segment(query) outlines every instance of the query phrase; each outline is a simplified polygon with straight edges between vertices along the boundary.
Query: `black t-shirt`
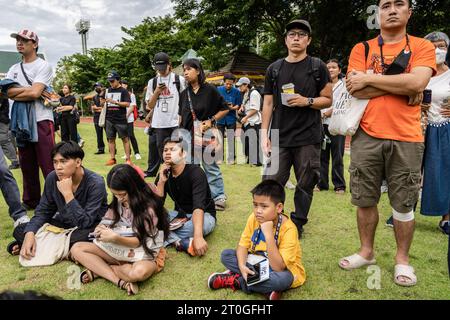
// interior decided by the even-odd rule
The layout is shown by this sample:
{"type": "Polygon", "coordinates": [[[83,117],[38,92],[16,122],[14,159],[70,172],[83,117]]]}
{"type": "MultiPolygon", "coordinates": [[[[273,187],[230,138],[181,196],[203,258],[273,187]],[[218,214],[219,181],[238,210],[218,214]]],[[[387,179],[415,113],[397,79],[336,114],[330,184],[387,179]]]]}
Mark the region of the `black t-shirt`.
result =
{"type": "MultiPolygon", "coordinates": [[[[100,96],[99,94],[98,94],[93,97],[93,102],[96,107],[101,107],[100,96]]],[[[94,112],[94,123],[98,124],[99,119],[100,115],[101,112],[94,112]]]]}
{"type": "MultiPolygon", "coordinates": [[[[70,96],[65,96],[60,98],[61,107],[62,106],[75,106],[76,102],[76,98],[72,95],[68,95],[70,96]]],[[[71,116],[71,111],[66,111],[62,112],[62,114],[64,117],[71,116]]]]}
{"type": "MultiPolygon", "coordinates": [[[[283,85],[291,83],[295,85],[295,93],[300,94],[305,97],[310,98],[320,97],[320,93],[331,80],[330,74],[325,64],[322,61],[318,72],[320,75],[320,84],[316,81],[313,73],[312,58],[308,56],[306,59],[296,63],[290,63],[284,60],[280,69],[277,81],[278,92],[277,97],[274,97],[274,109],[272,120],[272,125],[271,129],[279,129],[280,147],[285,148],[316,144],[320,143],[322,139],[321,112],[317,110],[307,107],[302,108],[298,107],[289,107],[282,104],[281,94],[283,85]]],[[[274,85],[272,76],[273,64],[267,69],[264,91],[265,95],[274,95],[274,85]]]]}
{"type": "MultiPolygon", "coordinates": [[[[107,102],[107,107],[106,120],[107,120],[115,124],[127,124],[126,110],[127,108],[116,105],[107,102]]],[[[119,102],[127,102],[131,103],[131,99],[129,94],[127,90],[122,87],[116,89],[110,88],[107,91],[105,99],[109,98],[119,102]]]]}
{"type": "MultiPolygon", "coordinates": [[[[205,212],[210,213],[215,219],[216,215],[215,204],[212,198],[210,189],[206,175],[202,168],[197,165],[187,164],[181,175],[175,178],[171,175],[165,185],[165,195],[169,194],[170,197],[174,200],[175,206],[175,210],[179,212],[180,216],[184,216],[187,214],[192,214],[195,209],[201,209],[205,212]]],[[[155,183],[158,184],[158,178],[155,183]]]]}
{"type": "Polygon", "coordinates": [[[225,101],[218,91],[213,85],[205,83],[200,88],[196,95],[192,90],[190,86],[180,94],[179,113],[181,117],[181,128],[191,131],[193,127],[193,121],[187,94],[188,89],[190,93],[194,110],[198,121],[203,121],[208,120],[219,112],[225,110],[229,110],[225,101]]]}
{"type": "Polygon", "coordinates": [[[8,99],[2,98],[0,98],[0,122],[5,124],[9,124],[10,121],[9,116],[9,103],[8,99]]]}

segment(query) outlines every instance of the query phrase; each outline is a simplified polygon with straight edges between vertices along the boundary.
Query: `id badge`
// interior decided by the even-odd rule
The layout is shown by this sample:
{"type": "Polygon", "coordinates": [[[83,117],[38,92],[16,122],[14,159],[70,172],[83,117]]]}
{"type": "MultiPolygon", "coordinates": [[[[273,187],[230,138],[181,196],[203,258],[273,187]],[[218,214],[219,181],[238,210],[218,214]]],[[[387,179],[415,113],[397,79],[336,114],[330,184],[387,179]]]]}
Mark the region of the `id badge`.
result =
{"type": "Polygon", "coordinates": [[[163,101],[161,104],[161,110],[163,113],[167,113],[168,111],[168,105],[167,101],[163,101]]]}

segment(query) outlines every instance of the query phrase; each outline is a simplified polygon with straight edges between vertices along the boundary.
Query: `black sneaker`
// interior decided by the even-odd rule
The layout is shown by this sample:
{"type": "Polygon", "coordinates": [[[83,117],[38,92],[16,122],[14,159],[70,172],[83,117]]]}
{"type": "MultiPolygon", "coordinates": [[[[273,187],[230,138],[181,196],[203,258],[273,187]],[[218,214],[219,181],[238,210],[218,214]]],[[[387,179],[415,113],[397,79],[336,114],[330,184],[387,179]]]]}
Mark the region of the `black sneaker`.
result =
{"type": "Polygon", "coordinates": [[[95,153],[93,154],[98,155],[104,154],[106,153],[102,150],[100,150],[95,153]]]}
{"type": "Polygon", "coordinates": [[[386,226],[389,227],[393,228],[394,227],[393,216],[391,216],[386,222],[386,226]]]}
{"type": "Polygon", "coordinates": [[[449,235],[450,235],[450,221],[441,221],[439,224],[439,228],[444,234],[449,235]]]}
{"type": "Polygon", "coordinates": [[[18,161],[14,161],[16,162],[12,162],[10,166],[9,165],[9,170],[13,170],[21,168],[20,167],[20,165],[18,161]]]}

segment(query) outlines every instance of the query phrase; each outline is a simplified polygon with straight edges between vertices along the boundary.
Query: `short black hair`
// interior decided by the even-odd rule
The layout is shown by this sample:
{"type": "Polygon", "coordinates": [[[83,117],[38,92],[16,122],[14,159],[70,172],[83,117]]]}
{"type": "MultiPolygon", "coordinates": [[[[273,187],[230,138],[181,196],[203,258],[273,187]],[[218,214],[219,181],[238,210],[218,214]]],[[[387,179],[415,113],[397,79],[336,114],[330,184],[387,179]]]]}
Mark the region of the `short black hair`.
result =
{"type": "Polygon", "coordinates": [[[285,203],[285,199],[286,197],[284,187],[278,182],[274,180],[264,180],[264,181],[257,185],[251,192],[253,196],[266,196],[270,198],[272,202],[276,204],[276,205],[280,203],[284,204],[285,203]]]}
{"type": "Polygon", "coordinates": [[[183,144],[183,137],[179,136],[173,136],[166,138],[163,142],[163,148],[165,148],[166,144],[170,143],[174,143],[179,145],[182,151],[184,151],[183,144]]]}
{"type": "MultiPolygon", "coordinates": [[[[411,9],[412,6],[412,1],[410,0],[408,0],[408,4],[411,9]]],[[[377,2],[379,7],[380,3],[380,2],[383,0],[378,0],[377,2]]]]}
{"type": "Polygon", "coordinates": [[[224,73],[223,81],[229,80],[236,81],[236,77],[232,74],[230,73],[226,73],[225,75],[224,73]]]}
{"type": "Polygon", "coordinates": [[[82,160],[84,159],[85,154],[82,148],[77,143],[73,141],[68,141],[70,142],[63,141],[54,146],[54,147],[51,154],[52,159],[54,159],[57,154],[60,154],[63,158],[68,159],[78,159],[78,158],[82,160]]]}

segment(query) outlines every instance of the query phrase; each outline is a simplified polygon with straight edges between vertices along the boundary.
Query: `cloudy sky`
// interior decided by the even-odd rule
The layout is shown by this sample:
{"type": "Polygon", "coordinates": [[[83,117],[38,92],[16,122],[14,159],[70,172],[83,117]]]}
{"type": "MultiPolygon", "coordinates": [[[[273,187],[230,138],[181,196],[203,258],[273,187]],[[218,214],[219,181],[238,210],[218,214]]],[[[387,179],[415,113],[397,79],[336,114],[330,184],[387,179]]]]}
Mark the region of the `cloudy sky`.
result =
{"type": "Polygon", "coordinates": [[[137,25],[146,17],[163,16],[172,12],[172,3],[168,0],[123,0],[119,1],[97,0],[0,0],[1,21],[0,26],[0,50],[15,51],[15,40],[9,37],[11,33],[24,29],[34,30],[40,38],[40,51],[45,53],[49,62],[55,67],[61,57],[75,53],[81,52],[81,38],[76,31],[75,24],[81,17],[91,19],[91,29],[89,33],[88,47],[112,47],[117,44],[121,43],[121,39],[124,35],[121,30],[121,26],[130,27],[137,25]]]}

